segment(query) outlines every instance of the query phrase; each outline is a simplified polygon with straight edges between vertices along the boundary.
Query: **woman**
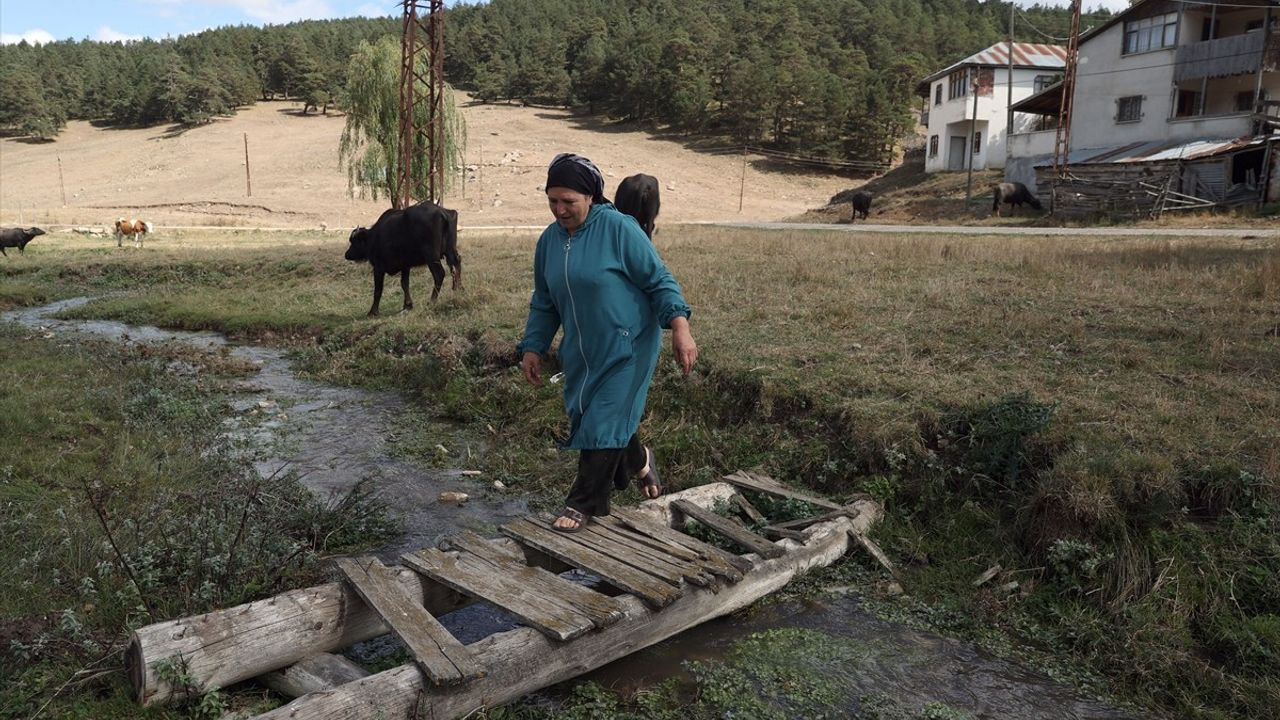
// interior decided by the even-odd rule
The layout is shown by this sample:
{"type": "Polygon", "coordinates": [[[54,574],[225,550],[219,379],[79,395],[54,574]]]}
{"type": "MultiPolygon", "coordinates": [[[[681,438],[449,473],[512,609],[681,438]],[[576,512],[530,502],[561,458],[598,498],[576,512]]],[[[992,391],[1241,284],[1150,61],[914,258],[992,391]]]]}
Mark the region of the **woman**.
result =
{"type": "Polygon", "coordinates": [[[570,420],[570,435],[564,447],[580,450],[577,476],[554,528],[573,533],[585,527],[593,516],[609,515],[609,496],[614,487],[622,489],[633,476],[646,497],[655,498],[663,492],[653,451],[641,444],[636,435],[660,349],[662,329],[672,329],[672,349],[685,375],[692,369],[698,352],[689,327],[690,310],[678,285],[635,220],[617,211],[603,195],[603,175],[588,159],[572,154],[560,154],[550,163],[545,190],[555,222],[544,230],[535,249],[533,293],[523,338],[519,345],[523,375],[534,386],[541,386],[541,361],[559,327],[564,329],[559,355],[563,366],[565,410],[570,420]]]}

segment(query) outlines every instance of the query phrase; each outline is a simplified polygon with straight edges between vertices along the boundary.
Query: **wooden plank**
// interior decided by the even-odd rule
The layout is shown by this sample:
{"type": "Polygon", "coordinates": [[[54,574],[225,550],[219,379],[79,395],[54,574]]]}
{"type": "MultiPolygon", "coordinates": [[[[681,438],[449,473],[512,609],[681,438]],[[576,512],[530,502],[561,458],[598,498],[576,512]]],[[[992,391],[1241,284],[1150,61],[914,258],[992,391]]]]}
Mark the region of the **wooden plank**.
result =
{"type": "Polygon", "coordinates": [[[502,533],[571,565],[598,575],[607,582],[625,591],[636,595],[655,607],[666,607],[682,594],[681,590],[657,578],[573,541],[560,532],[546,529],[526,520],[518,519],[500,527],[502,533]]]}
{"type": "Polygon", "coordinates": [[[266,673],[259,678],[266,686],[287,697],[296,698],[312,692],[331,689],[340,685],[369,676],[369,672],[344,656],[327,653],[319,653],[303,659],[286,668],[266,673]]]}
{"type": "Polygon", "coordinates": [[[470,553],[478,559],[488,563],[492,572],[505,574],[515,579],[531,592],[555,597],[568,604],[591,619],[594,625],[599,628],[607,627],[622,619],[623,615],[622,607],[618,600],[607,596],[541,568],[529,566],[522,561],[516,561],[499,545],[469,531],[450,538],[446,541],[449,546],[470,553]]]}
{"type": "Polygon", "coordinates": [[[803,501],[832,510],[841,509],[840,505],[828,500],[792,489],[766,476],[744,471],[739,471],[731,475],[723,476],[723,480],[738,487],[760,492],[803,501]]]}
{"type": "Polygon", "coordinates": [[[762,524],[766,522],[766,518],[744,497],[739,492],[731,496],[731,500],[753,523],[762,524]]]}
{"type": "Polygon", "coordinates": [[[490,572],[488,563],[464,551],[455,558],[434,548],[427,548],[415,552],[402,554],[401,559],[406,566],[430,578],[464,593],[487,601],[509,612],[528,625],[559,641],[565,641],[583,635],[595,626],[590,618],[552,596],[545,596],[530,592],[515,579],[500,573],[490,572]]]}
{"type": "Polygon", "coordinates": [[[713,512],[681,500],[673,503],[673,507],[687,516],[700,522],[742,547],[765,558],[776,558],[785,553],[785,549],[743,528],[739,525],[713,512]]]}
{"type": "Polygon", "coordinates": [[[612,516],[593,517],[593,522],[635,542],[647,545],[657,551],[683,560],[695,562],[699,561],[701,556],[695,551],[684,546],[650,537],[631,528],[612,516]]]}
{"type": "Polygon", "coordinates": [[[850,530],[849,532],[862,547],[889,572],[892,577],[901,584],[901,576],[896,568],[880,548],[863,533],[856,530],[850,530]]]}
{"type": "Polygon", "coordinates": [[[771,538],[780,539],[785,538],[803,542],[806,536],[803,532],[770,525],[771,526],[764,526],[761,530],[767,538],[771,538]]]}
{"type": "MultiPolygon", "coordinates": [[[[715,581],[711,574],[699,563],[686,561],[664,553],[645,544],[632,539],[631,535],[618,532],[605,527],[593,518],[592,523],[580,533],[573,536],[615,558],[649,572],[651,567],[672,573],[676,576],[676,584],[682,579],[696,585],[706,587],[714,585],[715,581]]],[[[552,521],[548,519],[548,527],[552,521]]]]}
{"type": "Polygon", "coordinates": [[[483,673],[470,652],[445,629],[426,609],[400,590],[395,580],[395,572],[373,557],[357,558],[336,558],[335,564],[357,592],[383,619],[412,652],[418,665],[434,685],[456,684],[480,677],[483,673]]]}
{"type": "Polygon", "coordinates": [[[704,563],[710,571],[733,582],[742,581],[744,574],[752,569],[754,564],[748,559],[716,547],[680,532],[670,527],[656,523],[643,514],[628,508],[613,508],[612,515],[628,526],[653,538],[682,545],[699,553],[704,563]]]}
{"type": "Polygon", "coordinates": [[[772,524],[772,527],[787,530],[801,530],[819,522],[825,522],[842,516],[846,516],[852,518],[857,516],[861,511],[852,505],[846,505],[840,509],[831,511],[820,515],[772,524]]]}

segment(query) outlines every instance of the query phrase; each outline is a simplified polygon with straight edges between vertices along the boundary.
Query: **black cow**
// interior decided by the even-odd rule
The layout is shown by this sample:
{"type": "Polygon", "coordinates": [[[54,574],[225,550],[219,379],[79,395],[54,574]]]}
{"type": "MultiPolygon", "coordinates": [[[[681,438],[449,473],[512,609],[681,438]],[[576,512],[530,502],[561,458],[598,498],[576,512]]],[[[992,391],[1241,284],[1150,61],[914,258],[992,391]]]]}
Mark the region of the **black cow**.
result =
{"type": "Polygon", "coordinates": [[[993,213],[999,218],[1001,209],[999,205],[1003,202],[1019,208],[1023,203],[1029,204],[1034,210],[1042,210],[1042,204],[1036,197],[1024,184],[1015,182],[993,184],[993,213]]]}
{"type": "Polygon", "coordinates": [[[46,234],[44,231],[36,227],[24,228],[6,228],[0,229],[0,255],[7,255],[3,248],[10,247],[17,247],[21,253],[24,253],[25,246],[33,239],[38,236],[46,234]]]}
{"type": "Polygon", "coordinates": [[[615,207],[620,211],[635,218],[648,237],[652,240],[656,219],[660,207],[659,182],[655,177],[644,174],[638,174],[622,179],[615,194],[615,207]]]}
{"type": "Polygon", "coordinates": [[[454,291],[462,288],[462,265],[457,249],[457,212],[425,201],[402,210],[391,209],[384,212],[371,228],[359,227],[352,231],[344,259],[357,262],[368,261],[372,266],[374,281],[373,303],[368,315],[377,316],[385,274],[400,274],[405,310],[413,308],[409,286],[410,268],[425,265],[429,267],[434,279],[433,301],[437,299],[445,274],[441,259],[448,263],[454,291]]]}
{"type": "Polygon", "coordinates": [[[859,190],[851,196],[852,213],[850,222],[854,222],[860,214],[863,220],[867,219],[874,195],[870,192],[865,190],[859,190]]]}

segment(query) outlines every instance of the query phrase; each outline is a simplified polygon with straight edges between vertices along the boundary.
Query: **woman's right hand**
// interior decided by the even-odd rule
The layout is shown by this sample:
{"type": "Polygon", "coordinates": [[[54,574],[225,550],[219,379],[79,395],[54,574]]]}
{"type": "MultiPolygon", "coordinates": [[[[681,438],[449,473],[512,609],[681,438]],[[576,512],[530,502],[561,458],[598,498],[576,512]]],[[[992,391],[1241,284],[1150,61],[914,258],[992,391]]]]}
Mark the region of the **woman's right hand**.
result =
{"type": "Polygon", "coordinates": [[[541,356],[537,353],[528,351],[523,354],[521,365],[521,369],[524,376],[529,383],[538,387],[542,386],[541,373],[541,356]]]}

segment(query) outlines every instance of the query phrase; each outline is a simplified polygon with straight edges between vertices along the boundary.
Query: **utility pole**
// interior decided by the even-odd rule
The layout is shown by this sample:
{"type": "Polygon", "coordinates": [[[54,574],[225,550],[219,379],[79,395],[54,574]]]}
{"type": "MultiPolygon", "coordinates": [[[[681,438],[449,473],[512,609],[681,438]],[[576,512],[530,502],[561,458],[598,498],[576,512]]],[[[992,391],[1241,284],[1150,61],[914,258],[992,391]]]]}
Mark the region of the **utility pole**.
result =
{"type": "Polygon", "coordinates": [[[1072,15],[1071,26],[1066,53],[1058,127],[1056,133],[1054,159],[1054,176],[1050,199],[1050,215],[1056,214],[1057,185],[1066,179],[1069,167],[1070,135],[1072,121],[1073,103],[1078,61],[1080,22],[1082,0],[1072,0],[1072,15]]]}
{"type": "Polygon", "coordinates": [[[970,209],[972,201],[972,182],[974,158],[977,149],[976,138],[976,126],[978,110],[978,68],[974,67],[974,78],[971,83],[971,91],[973,95],[973,112],[970,132],[965,147],[968,157],[968,167],[966,191],[966,210],[970,209]]]}
{"type": "Polygon", "coordinates": [[[243,134],[244,140],[245,157],[246,179],[246,197],[252,197],[251,188],[250,165],[249,150],[247,136],[247,132],[243,134]]]}
{"type": "Polygon", "coordinates": [[[1013,90],[1013,74],[1014,64],[1013,60],[1014,28],[1016,6],[1010,1],[1010,10],[1007,41],[1008,64],[1007,69],[1007,113],[1005,139],[1006,153],[1005,166],[1007,171],[1012,155],[1011,135],[1014,131],[1013,90]]]}
{"type": "Polygon", "coordinates": [[[399,104],[399,148],[396,191],[393,203],[396,208],[403,208],[413,203],[415,194],[413,167],[419,155],[425,155],[427,164],[427,199],[442,202],[444,190],[444,124],[443,97],[445,90],[443,67],[444,44],[443,35],[444,0],[402,0],[402,49],[399,104]],[[424,105],[426,112],[425,125],[416,121],[416,109],[424,105]],[[422,76],[418,63],[425,55],[427,62],[427,77],[422,76]],[[425,18],[420,15],[419,5],[427,5],[429,9],[425,18]],[[418,88],[420,83],[425,86],[425,98],[418,88]]]}

